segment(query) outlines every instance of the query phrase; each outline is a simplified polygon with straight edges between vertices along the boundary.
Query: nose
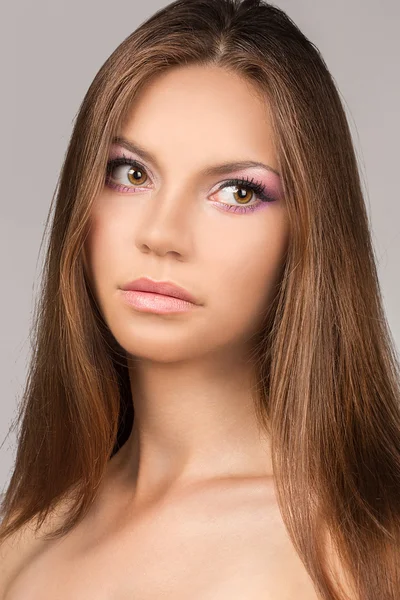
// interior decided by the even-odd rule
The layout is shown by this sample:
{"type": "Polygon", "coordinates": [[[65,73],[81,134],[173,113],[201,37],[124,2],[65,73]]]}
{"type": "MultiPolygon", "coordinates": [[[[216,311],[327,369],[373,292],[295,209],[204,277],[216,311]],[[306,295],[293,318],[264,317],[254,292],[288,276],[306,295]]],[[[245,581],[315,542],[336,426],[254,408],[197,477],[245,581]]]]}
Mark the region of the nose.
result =
{"type": "Polygon", "coordinates": [[[152,252],[160,256],[172,253],[182,261],[190,252],[193,238],[194,216],[193,211],[194,203],[190,198],[187,189],[182,188],[169,191],[165,189],[153,194],[147,201],[140,221],[136,231],[136,245],[140,251],[148,253],[152,252]]]}

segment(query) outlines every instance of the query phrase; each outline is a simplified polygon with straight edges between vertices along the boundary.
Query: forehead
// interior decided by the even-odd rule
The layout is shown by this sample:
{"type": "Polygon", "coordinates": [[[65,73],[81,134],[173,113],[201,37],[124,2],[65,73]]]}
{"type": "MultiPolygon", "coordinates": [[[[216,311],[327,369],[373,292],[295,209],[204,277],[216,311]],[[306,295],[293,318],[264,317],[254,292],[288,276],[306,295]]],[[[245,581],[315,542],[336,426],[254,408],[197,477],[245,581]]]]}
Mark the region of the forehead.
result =
{"type": "Polygon", "coordinates": [[[207,163],[223,159],[245,159],[262,160],[278,170],[268,104],[266,99],[255,85],[237,74],[215,66],[196,66],[175,68],[158,75],[139,92],[126,114],[119,134],[126,139],[134,139],[137,143],[162,159],[166,152],[175,155],[181,154],[202,161],[207,152],[207,163]]]}

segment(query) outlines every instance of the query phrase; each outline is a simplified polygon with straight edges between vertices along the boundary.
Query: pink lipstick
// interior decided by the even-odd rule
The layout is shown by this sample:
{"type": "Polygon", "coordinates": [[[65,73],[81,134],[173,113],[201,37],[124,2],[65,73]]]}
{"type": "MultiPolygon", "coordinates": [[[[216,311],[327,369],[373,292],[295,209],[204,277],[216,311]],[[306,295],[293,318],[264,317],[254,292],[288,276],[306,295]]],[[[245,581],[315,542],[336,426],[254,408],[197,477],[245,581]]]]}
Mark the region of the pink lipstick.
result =
{"type": "Polygon", "coordinates": [[[157,281],[144,277],[131,282],[123,286],[121,290],[125,301],[139,311],[163,314],[184,312],[194,309],[199,304],[195,298],[185,289],[169,281],[157,281]]]}

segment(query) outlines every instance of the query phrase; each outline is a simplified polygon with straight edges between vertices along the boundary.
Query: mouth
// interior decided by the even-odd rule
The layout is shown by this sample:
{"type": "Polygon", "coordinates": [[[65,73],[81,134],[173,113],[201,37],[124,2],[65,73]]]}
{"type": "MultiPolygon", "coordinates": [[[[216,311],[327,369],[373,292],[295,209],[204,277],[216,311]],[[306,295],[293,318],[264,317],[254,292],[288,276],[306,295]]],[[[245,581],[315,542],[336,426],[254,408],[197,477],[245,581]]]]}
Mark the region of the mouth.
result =
{"type": "Polygon", "coordinates": [[[143,277],[128,283],[122,287],[122,290],[127,291],[136,291],[153,293],[178,299],[195,304],[199,304],[195,297],[184,288],[170,281],[156,281],[146,277],[143,277]]]}

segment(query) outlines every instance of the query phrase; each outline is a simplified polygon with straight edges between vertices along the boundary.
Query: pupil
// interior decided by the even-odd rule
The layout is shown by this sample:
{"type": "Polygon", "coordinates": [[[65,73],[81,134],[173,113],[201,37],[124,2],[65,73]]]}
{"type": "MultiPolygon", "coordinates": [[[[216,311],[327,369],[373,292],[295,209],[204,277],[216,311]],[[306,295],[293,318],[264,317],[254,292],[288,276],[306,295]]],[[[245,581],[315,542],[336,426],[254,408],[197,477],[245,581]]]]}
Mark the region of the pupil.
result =
{"type": "Polygon", "coordinates": [[[133,177],[136,179],[141,179],[142,177],[142,172],[140,170],[136,169],[131,169],[130,174],[132,175],[133,173],[133,177]]]}

